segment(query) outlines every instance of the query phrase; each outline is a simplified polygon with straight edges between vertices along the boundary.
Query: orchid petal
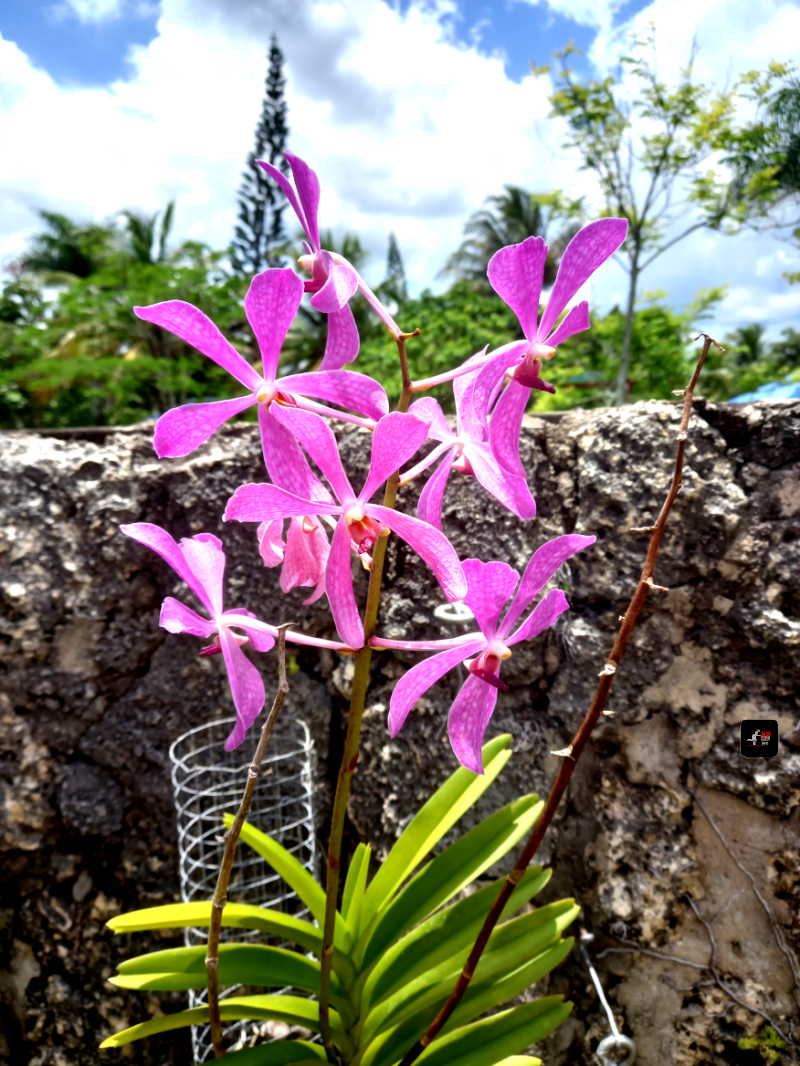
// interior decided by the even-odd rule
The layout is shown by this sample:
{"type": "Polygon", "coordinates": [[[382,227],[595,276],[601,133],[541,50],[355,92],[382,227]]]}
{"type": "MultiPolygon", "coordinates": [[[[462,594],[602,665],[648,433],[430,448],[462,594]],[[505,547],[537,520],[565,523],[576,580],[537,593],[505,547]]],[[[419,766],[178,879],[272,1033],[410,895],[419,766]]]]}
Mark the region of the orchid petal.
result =
{"type": "Polygon", "coordinates": [[[590,321],[588,305],[588,301],[582,301],[570,309],[564,319],[547,339],[543,342],[554,349],[572,335],[590,328],[590,321]]]}
{"type": "Polygon", "coordinates": [[[468,585],[468,592],[465,598],[465,604],[472,612],[487,642],[494,640],[500,615],[512,593],[519,579],[519,574],[506,563],[499,561],[484,563],[477,559],[467,559],[462,562],[468,585]]]}
{"type": "Polygon", "coordinates": [[[543,544],[534,554],[528,563],[517,591],[499,630],[500,637],[505,640],[516,621],[524,612],[536,596],[564,562],[577,552],[594,543],[596,538],[571,534],[556,538],[543,544]]]}
{"type": "Polygon", "coordinates": [[[488,436],[488,431],[485,410],[482,417],[476,414],[474,403],[474,386],[480,366],[473,373],[454,379],[453,384],[453,389],[457,420],[457,432],[459,436],[465,435],[476,441],[485,441],[488,436]]]}
{"type": "Polygon", "coordinates": [[[449,425],[437,401],[430,397],[424,397],[411,404],[408,413],[413,415],[428,425],[428,439],[437,440],[443,442],[454,439],[455,435],[449,425]]]}
{"type": "Polygon", "coordinates": [[[256,275],[253,279],[244,300],[245,313],[257,340],[263,361],[263,378],[270,383],[275,379],[281,348],[289,328],[298,310],[303,294],[303,282],[291,269],[273,268],[256,275]]]}
{"type": "Polygon", "coordinates": [[[274,411],[282,409],[280,405],[273,403],[268,408],[264,405],[259,405],[258,415],[265,463],[270,478],[274,484],[299,497],[333,504],[333,497],[317,476],[312,471],[307,459],[295,437],[274,415],[274,411]]]}
{"type": "Polygon", "coordinates": [[[160,626],[172,634],[185,633],[206,639],[216,633],[218,627],[215,623],[204,618],[191,609],[172,597],[167,597],[162,605],[159,621],[160,626]]]}
{"type": "Polygon", "coordinates": [[[487,275],[492,287],[517,316],[528,341],[532,342],[536,339],[540,297],[548,248],[543,238],[530,236],[519,244],[506,246],[493,255],[488,265],[487,275]]]}
{"type": "Polygon", "coordinates": [[[417,510],[418,519],[442,531],[442,513],[443,499],[450,471],[459,450],[453,447],[445,457],[434,473],[427,481],[420,495],[417,510]]]}
{"type": "Polygon", "coordinates": [[[519,447],[522,423],[525,410],[530,397],[531,391],[512,379],[498,400],[492,413],[489,429],[489,440],[491,451],[501,466],[512,474],[525,478],[525,471],[519,456],[519,447]]]}
{"type": "Polygon", "coordinates": [[[371,462],[369,472],[363,488],[358,497],[359,501],[368,501],[381,484],[400,469],[419,449],[428,437],[428,425],[409,413],[394,412],[383,417],[378,423],[373,434],[371,462]]]}
{"type": "Polygon", "coordinates": [[[265,692],[263,682],[258,671],[241,650],[234,636],[224,625],[219,632],[220,643],[226,666],[234,704],[237,714],[237,721],[232,732],[225,742],[225,750],[229,751],[239,746],[245,738],[246,732],[256,719],[263,707],[265,700],[265,692]]]}
{"type": "Polygon", "coordinates": [[[312,246],[319,248],[319,236],[317,220],[320,195],[320,184],[317,175],[302,159],[291,153],[285,152],[285,157],[289,162],[300,202],[309,228],[306,231],[312,246]]]}
{"type": "Polygon", "coordinates": [[[589,224],[579,231],[568,245],[561,260],[556,280],[541,320],[537,337],[544,338],[549,334],[559,316],[573,296],[589,278],[624,242],[627,232],[628,224],[626,219],[612,218],[603,218],[589,224]]]}
{"type": "Polygon", "coordinates": [[[402,331],[399,328],[392,317],[382,303],[360,275],[358,275],[358,290],[364,297],[384,324],[385,324],[394,338],[400,337],[402,331]]]}
{"type": "Polygon", "coordinates": [[[296,496],[277,486],[259,483],[255,484],[251,483],[239,487],[228,501],[222,520],[267,522],[274,520],[314,514],[333,514],[340,511],[339,506],[332,504],[324,505],[319,501],[313,501],[296,496]]]}
{"type": "Polygon", "coordinates": [[[335,261],[330,252],[323,250],[318,253],[324,267],[327,278],[322,286],[311,299],[312,306],[317,310],[324,313],[330,313],[339,311],[347,304],[358,288],[358,275],[354,268],[347,263],[335,261]]]}
{"type": "Polygon", "coordinates": [[[236,616],[235,622],[231,623],[237,627],[245,630],[250,644],[257,652],[267,652],[275,646],[275,636],[261,628],[251,627],[242,622],[243,617],[258,621],[257,616],[248,610],[240,608],[224,612],[220,617],[220,621],[227,620],[229,616],[236,616]]]}
{"type": "Polygon", "coordinates": [[[476,774],[483,774],[482,748],[485,733],[496,705],[498,689],[474,675],[470,675],[463,685],[451,707],[448,718],[448,731],[453,751],[461,764],[476,774]]]}
{"type": "MultiPolygon", "coordinates": [[[[314,244],[313,252],[319,249],[318,233],[316,241],[313,241],[311,230],[294,188],[288,178],[279,170],[272,165],[262,160],[256,160],[257,164],[276,182],[285,194],[306,234],[314,244]]],[[[316,220],[315,216],[314,221],[314,232],[317,233],[316,220]]]]}
{"type": "Polygon", "coordinates": [[[187,585],[209,612],[214,614],[210,599],[199,578],[194,574],[181,549],[169,533],[160,527],[149,523],[135,523],[120,526],[120,531],[125,535],[152,549],[160,555],[187,585]]]}
{"type": "Polygon", "coordinates": [[[255,391],[262,385],[262,378],[256,371],[235,349],[211,320],[199,309],[184,301],[173,300],[142,307],[134,307],[135,314],[141,319],[166,329],[222,367],[248,389],[255,391]]]}
{"type": "Polygon", "coordinates": [[[346,363],[354,361],[358,354],[360,346],[360,339],[354,317],[349,304],[345,304],[340,310],[327,313],[327,335],[325,353],[322,361],[319,366],[319,371],[332,371],[341,369],[346,363]]]}
{"type": "Polygon", "coordinates": [[[364,644],[364,630],[355,599],[351,567],[351,537],[346,522],[342,518],[338,523],[332,539],[325,575],[326,589],[335,625],[340,636],[347,644],[354,648],[361,648],[364,644]]]}
{"type": "Polygon", "coordinates": [[[214,614],[222,613],[223,607],[223,581],[226,561],[222,543],[214,534],[202,533],[190,538],[183,538],[180,543],[180,549],[189,567],[206,592],[214,614]]]}
{"type": "Polygon", "coordinates": [[[274,404],[273,416],[297,438],[313,461],[317,465],[329,482],[341,504],[356,498],[343,467],[339,454],[337,441],[332,431],[319,415],[296,408],[290,408],[274,404]]]}
{"type": "Polygon", "coordinates": [[[388,398],[382,386],[368,376],[351,371],[337,370],[311,372],[280,378],[281,391],[313,397],[335,403],[349,410],[364,414],[377,421],[387,414],[389,409],[388,398]]]}
{"type": "MultiPolygon", "coordinates": [[[[482,648],[485,644],[484,635],[478,631],[443,639],[426,641],[410,641],[394,640],[389,638],[371,637],[368,643],[371,647],[381,649],[394,649],[414,651],[423,651],[427,650],[440,651],[465,645],[480,644],[482,648]]],[[[468,658],[473,654],[473,650],[464,656],[468,658]]]]}
{"type": "Polygon", "coordinates": [[[527,352],[529,347],[529,341],[519,341],[508,344],[497,350],[477,373],[472,390],[472,405],[475,418],[479,424],[485,424],[488,419],[488,411],[493,394],[508,370],[519,363],[527,352]]]}
{"type": "Polygon", "coordinates": [[[486,490],[505,507],[519,518],[525,520],[534,518],[536,514],[536,504],[531,494],[525,478],[508,472],[501,467],[486,445],[472,444],[465,447],[464,454],[470,463],[475,477],[486,490]]]}
{"type": "Polygon", "coordinates": [[[161,416],[156,423],[153,441],[153,446],[159,458],[184,456],[190,453],[206,441],[224,423],[257,402],[255,396],[251,395],[216,402],[189,404],[171,409],[161,416]]]}
{"type": "Polygon", "coordinates": [[[330,550],[327,535],[318,520],[315,529],[309,533],[303,530],[304,519],[292,518],[286,542],[285,560],[280,579],[281,588],[285,593],[298,586],[316,586],[314,593],[304,604],[313,603],[325,593],[325,570],[330,550]]]}
{"type": "Polygon", "coordinates": [[[259,547],[259,551],[265,566],[272,568],[281,564],[285,554],[285,544],[283,538],[283,520],[273,520],[269,522],[262,522],[257,529],[257,536],[259,547]]]}
{"type": "Polygon", "coordinates": [[[382,522],[395,532],[413,548],[434,573],[448,601],[462,600],[468,591],[463,568],[453,547],[442,532],[427,523],[382,506],[371,504],[368,510],[370,515],[382,522]]]}
{"type": "Polygon", "coordinates": [[[533,611],[517,630],[507,638],[506,643],[510,646],[521,641],[534,638],[555,622],[559,615],[570,609],[569,605],[562,590],[553,588],[536,606],[533,611]]]}
{"type": "Polygon", "coordinates": [[[397,683],[392,693],[388,721],[389,734],[394,738],[402,727],[412,707],[425,691],[448,672],[466,659],[480,652],[485,646],[485,640],[479,639],[445,651],[431,657],[413,667],[404,674],[397,683]]]}

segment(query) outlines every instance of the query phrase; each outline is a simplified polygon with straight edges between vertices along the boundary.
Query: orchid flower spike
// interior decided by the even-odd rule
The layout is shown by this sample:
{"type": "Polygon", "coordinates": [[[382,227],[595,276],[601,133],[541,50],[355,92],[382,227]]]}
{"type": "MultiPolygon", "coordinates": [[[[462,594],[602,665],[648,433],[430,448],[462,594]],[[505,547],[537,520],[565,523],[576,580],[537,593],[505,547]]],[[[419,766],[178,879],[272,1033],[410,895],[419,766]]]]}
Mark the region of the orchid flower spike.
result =
{"type": "Polygon", "coordinates": [[[472,401],[473,375],[456,378],[453,383],[456,404],[457,422],[456,434],[451,430],[438,403],[431,398],[420,399],[411,405],[410,412],[430,424],[429,437],[441,442],[422,462],[401,476],[401,484],[406,484],[441,457],[441,462],[422,490],[418,506],[418,517],[442,530],[442,506],[445,489],[451,468],[464,475],[474,475],[481,485],[504,506],[521,519],[532,519],[536,513],[536,505],[524,477],[507,471],[494,455],[489,444],[489,427],[475,416],[472,401]]]}
{"type": "Polygon", "coordinates": [[[493,288],[516,314],[526,339],[505,345],[492,354],[475,377],[472,402],[478,419],[486,418],[507,376],[511,379],[492,414],[493,434],[505,438],[500,447],[491,439],[492,449],[500,462],[512,473],[524,475],[518,454],[518,438],[524,412],[532,388],[555,393],[555,387],[540,378],[543,363],[554,356],[558,345],[574,334],[590,328],[588,301],[582,301],[571,308],[557,327],[557,320],[571,299],[598,268],[622,245],[627,233],[627,219],[605,218],[589,224],[579,231],[566,248],[546,307],[539,322],[539,305],[548,247],[541,237],[530,237],[520,243],[502,248],[490,260],[487,273],[493,288]]]}
{"type": "Polygon", "coordinates": [[[351,569],[351,544],[363,558],[380,538],[393,530],[415,550],[433,571],[449,601],[462,599],[467,589],[463,570],[453,547],[440,531],[422,521],[369,501],[379,487],[415,454],[428,435],[428,425],[412,415],[395,412],[381,419],[374,430],[370,468],[362,491],[356,495],[343,468],[334,435],[324,421],[297,408],[280,407],[274,415],[300,442],[331,485],[337,500],[324,505],[317,499],[302,498],[275,485],[250,484],[239,487],[228,502],[224,520],[268,522],[313,514],[339,516],[325,566],[325,586],[336,626],[341,637],[352,647],[364,646],[364,630],[355,600],[351,569]]]}
{"type": "Polygon", "coordinates": [[[297,407],[371,428],[388,410],[388,400],[381,386],[366,376],[343,370],[323,370],[276,378],[281,347],[302,299],[303,283],[290,269],[270,269],[254,277],[244,301],[246,315],[259,344],[264,369],[261,375],[243,358],[203,312],[184,301],[170,301],[134,309],[139,318],[168,330],[221,366],[249,390],[246,396],[217,402],[190,404],[167,411],[157,422],[153,444],[159,457],[185,456],[202,444],[228,419],[257,404],[265,459],[272,477],[272,466],[301,461],[300,449],[269,415],[273,404],[297,407]],[[332,402],[365,415],[367,419],[336,410],[316,400],[332,402]]]}
{"type": "MultiPolygon", "coordinates": [[[[259,672],[241,651],[241,646],[249,642],[257,652],[267,652],[273,647],[278,635],[277,628],[262,622],[245,609],[223,611],[223,584],[225,556],[220,539],[211,534],[202,533],[177,543],[169,533],[157,525],[146,523],[121,525],[123,534],[156,551],[189,587],[211,617],[205,618],[173,597],[167,597],[163,602],[159,622],[169,633],[188,633],[213,642],[200,650],[201,657],[221,653],[224,659],[237,716],[236,726],[224,744],[227,751],[243,743],[247,729],[253,724],[265,703],[265,690],[259,672]]],[[[322,640],[289,630],[286,638],[295,642],[346,651],[353,650],[342,643],[322,640]]]]}
{"type": "Polygon", "coordinates": [[[484,563],[476,559],[467,559],[463,564],[469,588],[464,601],[475,617],[480,631],[445,640],[426,642],[397,641],[373,637],[369,643],[376,648],[394,648],[406,650],[437,650],[438,654],[411,668],[398,682],[392,694],[388,724],[391,737],[397,736],[415,702],[438,680],[462,662],[470,673],[451,706],[448,719],[448,732],[455,756],[466,768],[478,774],[483,774],[481,750],[485,732],[495,707],[498,689],[507,690],[499,675],[502,662],[511,657],[511,646],[523,640],[532,639],[554,623],[559,615],[570,608],[560,589],[552,589],[512,633],[513,628],[538,594],[562,564],[576,552],[594,543],[594,537],[567,534],[541,546],[531,558],[521,580],[517,571],[501,561],[484,563]]]}
{"type": "Polygon", "coordinates": [[[359,350],[359,337],[349,302],[356,291],[360,291],[395,338],[402,333],[389,313],[352,264],[339,254],[321,249],[317,216],[320,194],[320,184],[316,173],[300,158],[287,152],[285,156],[291,167],[294,187],[281,171],[265,161],[258,160],[258,165],[277,182],[286,195],[306,235],[306,254],[299,259],[299,266],[311,274],[311,279],[305,282],[305,291],[313,293],[311,303],[315,309],[328,315],[328,330],[325,355],[320,367],[321,371],[339,369],[356,358],[359,350]]]}

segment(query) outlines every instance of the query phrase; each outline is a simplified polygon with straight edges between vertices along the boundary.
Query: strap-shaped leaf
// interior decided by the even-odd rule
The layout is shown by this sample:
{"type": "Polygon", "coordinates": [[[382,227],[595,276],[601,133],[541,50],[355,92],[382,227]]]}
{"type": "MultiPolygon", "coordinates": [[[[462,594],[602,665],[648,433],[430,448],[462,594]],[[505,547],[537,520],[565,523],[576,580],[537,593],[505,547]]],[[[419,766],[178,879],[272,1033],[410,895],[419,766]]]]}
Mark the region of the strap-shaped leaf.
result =
{"type": "MultiPolygon", "coordinates": [[[[563,997],[559,995],[545,998],[495,1014],[491,1017],[441,1034],[422,1054],[418,1060],[430,1066],[497,1066],[503,1059],[522,1051],[531,1044],[543,1039],[571,1012],[572,1003],[563,1004],[563,997]]],[[[378,1036],[369,1047],[360,1051],[353,1060],[351,1066],[390,1066],[399,1061],[423,1034],[438,1012],[438,1007],[431,1006],[412,1019],[378,1036]]]]}
{"type": "Polygon", "coordinates": [[[393,847],[368,888],[362,909],[359,932],[363,933],[373,919],[388,903],[405,880],[436,844],[488,788],[506,764],[512,753],[507,750],[512,738],[508,733],[491,740],[482,748],[485,774],[477,775],[462,766],[437,790],[412,820],[393,847]]]}
{"type": "MultiPolygon", "coordinates": [[[[324,927],[326,900],[326,894],[322,887],[303,866],[297,858],[270,837],[246,822],[241,829],[240,838],[266,860],[269,865],[279,874],[309,908],[320,928],[324,927]]],[[[342,949],[344,945],[345,926],[339,913],[337,912],[334,938],[336,946],[342,949]]],[[[229,829],[233,824],[234,816],[226,813],[224,817],[224,825],[229,829]]]]}
{"type": "MultiPolygon", "coordinates": [[[[506,976],[528,961],[538,957],[553,944],[559,942],[563,931],[574,921],[580,910],[571,899],[555,903],[498,926],[494,931],[477,967],[469,988],[470,999],[476,995],[475,989],[494,984],[500,988],[506,976]]],[[[469,954],[471,944],[456,955],[404,985],[391,996],[381,1002],[364,1018],[355,1031],[359,1044],[364,1046],[380,1031],[400,1024],[435,1002],[441,1006],[451,991],[469,954]]],[[[520,989],[502,994],[489,1005],[496,1006],[522,991],[539,978],[535,977],[520,989]]],[[[486,1006],[461,1019],[463,1024],[490,1007],[486,1006]]],[[[546,967],[541,976],[552,967],[546,967]]],[[[465,995],[462,1005],[469,998],[465,995]]]]}
{"type": "Polygon", "coordinates": [[[348,929],[348,943],[353,944],[357,938],[360,916],[366,888],[366,882],[371,854],[371,847],[363,843],[359,843],[352,858],[344,886],[342,909],[342,917],[348,929]]]}
{"type": "MultiPolygon", "coordinates": [[[[322,950],[322,932],[308,922],[274,910],[247,904],[228,903],[222,913],[222,926],[263,931],[271,936],[288,941],[320,957],[322,950]]],[[[107,925],[116,934],[129,933],[148,930],[192,927],[201,928],[209,926],[211,914],[211,901],[172,904],[130,912],[110,919],[107,925]]],[[[355,979],[356,972],[350,957],[339,949],[334,949],[333,968],[348,985],[355,979]]]]}
{"type": "MultiPolygon", "coordinates": [[[[267,1044],[226,1053],[226,1064],[233,1066],[291,1066],[317,1066],[321,1062],[327,1062],[326,1054],[321,1046],[298,1040],[282,1040],[267,1044]]],[[[526,1059],[524,1063],[528,1066],[533,1060],[526,1059]]]]}
{"type": "Polygon", "coordinates": [[[497,1066],[542,1066],[542,1060],[532,1056],[514,1055],[502,1060],[497,1066]]]}
{"type": "MultiPolygon", "coordinates": [[[[288,986],[318,994],[320,978],[320,962],[298,953],[267,945],[229,943],[220,945],[218,975],[220,986],[242,985],[280,988],[288,986]]],[[[204,988],[207,984],[206,945],[153,952],[120,963],[118,975],[109,980],[118,987],[166,991],[204,988]]],[[[343,1016],[348,1029],[355,1019],[350,1016],[354,1010],[345,996],[340,978],[334,972],[331,983],[333,1005],[343,1016]]]]}
{"type": "Polygon", "coordinates": [[[502,808],[469,831],[423,868],[379,916],[371,928],[366,931],[354,952],[356,964],[362,970],[369,966],[394,942],[410,929],[444,904],[502,857],[531,829],[543,807],[537,795],[522,797],[502,808]]]}
{"type": "MultiPolygon", "coordinates": [[[[262,995],[222,999],[220,1003],[220,1016],[222,1021],[247,1020],[282,1021],[320,1032],[318,1001],[287,995],[262,995]]],[[[122,1046],[140,1038],[192,1025],[209,1023],[209,1008],[204,1006],[152,1019],[129,1028],[105,1040],[99,1047],[104,1048],[122,1046]]],[[[349,1057],[353,1054],[353,1043],[341,1027],[341,1020],[336,1010],[331,1010],[331,1023],[334,1043],[349,1057]]]]}
{"type": "MultiPolygon", "coordinates": [[[[424,972],[441,963],[475,942],[487,914],[505,879],[500,878],[464,899],[436,913],[392,945],[377,961],[371,970],[358,978],[351,994],[363,1013],[424,972]]],[[[551,871],[535,866],[527,869],[502,912],[500,921],[508,918],[546,886],[551,876],[551,871]]]]}

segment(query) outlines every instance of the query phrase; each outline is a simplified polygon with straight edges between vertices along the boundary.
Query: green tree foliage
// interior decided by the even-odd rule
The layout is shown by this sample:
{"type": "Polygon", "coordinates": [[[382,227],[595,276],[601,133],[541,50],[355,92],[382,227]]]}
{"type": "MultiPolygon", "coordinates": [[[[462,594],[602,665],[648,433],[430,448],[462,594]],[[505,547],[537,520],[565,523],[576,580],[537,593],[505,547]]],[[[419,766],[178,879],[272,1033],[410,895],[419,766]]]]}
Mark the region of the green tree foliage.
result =
{"type": "Polygon", "coordinates": [[[46,225],[46,231],[32,239],[29,250],[19,265],[20,271],[53,275],[67,274],[85,278],[99,267],[107,255],[115,234],[114,227],[94,224],[79,224],[59,213],[41,210],[37,213],[46,225]]]}
{"type": "Polygon", "coordinates": [[[554,225],[560,225],[560,231],[552,240],[545,268],[545,288],[553,284],[561,256],[570,239],[577,231],[584,216],[583,199],[571,200],[559,192],[535,195],[517,186],[507,185],[503,194],[488,197],[486,202],[488,206],[473,214],[463,228],[468,237],[448,259],[441,273],[470,282],[475,290],[485,295],[493,293],[486,274],[489,261],[496,252],[507,245],[521,242],[530,236],[548,238],[548,233],[554,225]]]}
{"type": "MultiPolygon", "coordinates": [[[[557,76],[560,86],[551,98],[552,116],[566,120],[568,131],[567,145],[578,150],[583,168],[596,174],[602,198],[602,214],[628,218],[628,238],[618,258],[629,274],[625,327],[618,353],[616,403],[624,403],[632,364],[634,318],[641,274],[661,254],[700,228],[720,229],[726,222],[734,227],[744,223],[752,207],[741,197],[738,182],[720,177],[708,165],[711,155],[729,143],[736,132],[733,119],[739,90],[713,93],[708,86],[693,83],[694,50],[677,83],[671,86],[657,76],[654,38],[634,42],[633,53],[620,59],[627,77],[608,77],[601,81],[578,81],[565,61],[575,49],[570,46],[556,55],[561,64],[557,76]],[[639,91],[630,101],[628,97],[631,77],[639,91]]],[[[545,72],[550,68],[533,68],[535,74],[545,72]]]]}
{"type": "Polygon", "coordinates": [[[273,34],[268,58],[269,62],[261,114],[256,128],[254,149],[248,156],[238,195],[238,220],[230,254],[234,270],[240,274],[253,275],[270,266],[282,266],[281,242],[285,239],[282,217],[286,204],[285,196],[274,181],[257,164],[257,159],[263,159],[287,174],[290,167],[283,155],[288,137],[287,106],[285,99],[284,57],[273,34]]]}
{"type": "Polygon", "coordinates": [[[173,225],[175,200],[169,202],[165,210],[151,215],[126,209],[121,213],[126,221],[124,246],[129,255],[137,262],[143,264],[164,263],[167,258],[167,241],[173,225]]]}
{"type": "Polygon", "coordinates": [[[407,285],[404,265],[396,236],[392,231],[388,239],[386,278],[383,284],[383,288],[391,297],[398,307],[402,306],[408,298],[407,285]]]}

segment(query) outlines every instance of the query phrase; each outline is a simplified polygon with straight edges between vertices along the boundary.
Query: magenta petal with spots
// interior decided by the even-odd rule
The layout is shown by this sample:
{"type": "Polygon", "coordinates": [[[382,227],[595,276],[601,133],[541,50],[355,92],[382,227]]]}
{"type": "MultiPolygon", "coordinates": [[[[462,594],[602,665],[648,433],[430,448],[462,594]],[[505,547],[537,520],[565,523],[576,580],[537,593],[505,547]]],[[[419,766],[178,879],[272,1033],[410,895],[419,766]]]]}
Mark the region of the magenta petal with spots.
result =
{"type": "Polygon", "coordinates": [[[160,626],[172,634],[185,633],[207,639],[211,637],[216,631],[215,623],[203,618],[191,609],[172,597],[166,597],[162,605],[159,621],[160,626]]]}
{"type": "Polygon", "coordinates": [[[300,202],[308,227],[306,232],[313,247],[317,250],[320,246],[317,220],[320,195],[320,183],[317,175],[305,161],[293,154],[286,152],[285,157],[289,162],[300,202]]]}
{"type": "Polygon", "coordinates": [[[389,477],[403,466],[417,452],[428,436],[428,425],[410,413],[394,412],[383,417],[378,423],[373,434],[371,463],[366,482],[357,499],[366,502],[389,477]]]}
{"type": "Polygon", "coordinates": [[[488,641],[494,640],[500,615],[518,582],[519,573],[503,561],[484,563],[476,559],[466,559],[463,564],[464,571],[468,584],[468,592],[464,601],[474,615],[479,627],[488,641]]]}
{"type": "Polygon", "coordinates": [[[582,228],[569,243],[560,262],[558,273],[538,330],[538,338],[545,339],[561,313],[575,294],[589,278],[622,244],[626,238],[628,225],[627,220],[618,218],[603,218],[582,228]]]}
{"type": "Polygon", "coordinates": [[[398,734],[414,704],[433,684],[465,659],[477,654],[485,646],[485,641],[478,640],[471,643],[461,644],[431,657],[411,668],[399,680],[392,693],[388,723],[390,735],[394,737],[398,734]]]}
{"type": "Polygon", "coordinates": [[[170,534],[160,527],[149,523],[135,523],[120,526],[120,531],[127,536],[150,548],[159,554],[188,586],[211,614],[212,608],[209,597],[201,582],[188,564],[181,549],[170,534]]]}
{"type": "Polygon", "coordinates": [[[348,304],[339,310],[328,314],[328,330],[324,357],[319,367],[319,371],[332,371],[342,369],[346,363],[354,361],[359,353],[360,341],[354,317],[348,304]]]}
{"type": "Polygon", "coordinates": [[[311,521],[311,529],[306,519],[295,518],[291,520],[286,540],[285,559],[280,580],[282,591],[287,592],[296,587],[316,586],[314,594],[303,602],[307,605],[319,599],[325,593],[325,573],[330,549],[327,535],[319,520],[310,515],[311,521]]]}
{"type": "Polygon", "coordinates": [[[222,613],[223,585],[225,566],[225,556],[221,541],[213,534],[201,533],[189,538],[183,538],[179,546],[187,564],[205,591],[213,614],[222,613]]]}
{"type": "Polygon", "coordinates": [[[208,403],[187,404],[167,411],[157,420],[153,441],[153,446],[159,458],[186,456],[210,438],[223,423],[256,403],[256,397],[251,394],[243,397],[208,403]]]}
{"type": "Polygon", "coordinates": [[[506,638],[506,644],[512,645],[524,640],[533,639],[555,622],[558,616],[570,608],[562,589],[552,589],[537,605],[531,614],[520,626],[517,631],[506,638]]]}
{"type": "Polygon", "coordinates": [[[595,543],[596,537],[570,534],[546,542],[535,552],[524,571],[522,579],[512,602],[500,626],[499,635],[505,640],[515,624],[548,581],[554,576],[561,565],[577,552],[595,543]]]}
{"type": "Polygon", "coordinates": [[[335,436],[329,427],[321,417],[313,413],[294,408],[276,407],[273,415],[297,438],[313,461],[327,479],[340,502],[355,500],[355,495],[341,461],[335,436]]]}
{"type": "Polygon", "coordinates": [[[308,372],[298,375],[290,375],[280,379],[281,389],[290,392],[296,392],[306,396],[335,403],[349,410],[358,411],[377,421],[387,414],[389,407],[388,398],[382,386],[366,375],[344,370],[308,372]]]}
{"type": "Polygon", "coordinates": [[[428,425],[428,439],[444,442],[450,440],[455,436],[446,419],[438,402],[430,397],[424,397],[411,404],[408,413],[413,415],[428,425]]]}
{"type": "Polygon", "coordinates": [[[240,608],[223,612],[219,619],[224,620],[230,616],[234,616],[238,620],[232,624],[244,630],[247,636],[248,642],[257,652],[267,652],[274,647],[276,640],[272,634],[259,627],[251,627],[239,621],[243,618],[251,618],[258,622],[257,616],[248,610],[240,608]]]}
{"type": "Polygon", "coordinates": [[[510,473],[525,478],[525,472],[519,456],[519,446],[523,417],[530,395],[530,389],[511,380],[499,398],[493,410],[489,430],[489,441],[492,453],[500,465],[510,473]]]}
{"type": "Polygon", "coordinates": [[[332,538],[326,571],[326,589],[336,627],[341,639],[355,649],[364,646],[364,633],[363,626],[355,599],[351,568],[351,537],[345,520],[341,518],[332,538]]]}
{"type": "Polygon", "coordinates": [[[262,378],[233,347],[213,322],[199,309],[183,301],[176,300],[143,307],[134,307],[135,314],[141,319],[162,327],[180,338],[219,365],[246,387],[254,391],[260,387],[262,378]]]}
{"type": "MultiPolygon", "coordinates": [[[[307,220],[299,199],[291,182],[283,173],[272,165],[262,160],[255,161],[279,186],[287,197],[306,234],[310,239],[311,227],[307,220]]],[[[314,250],[319,248],[318,237],[314,250]]],[[[314,228],[316,232],[316,215],[314,221],[314,228]]]]}
{"type": "Polygon", "coordinates": [[[283,563],[285,551],[285,544],[283,538],[283,530],[284,520],[279,519],[268,522],[262,522],[257,529],[257,536],[260,554],[265,566],[272,568],[283,563]]]}
{"type": "Polygon", "coordinates": [[[301,498],[328,503],[334,502],[332,496],[312,471],[307,459],[295,437],[275,416],[275,412],[282,410],[281,405],[273,404],[268,407],[259,404],[258,416],[265,464],[270,478],[274,484],[301,498]]]}
{"type": "Polygon", "coordinates": [[[527,339],[532,342],[536,339],[540,297],[548,248],[542,237],[529,237],[521,243],[504,247],[493,255],[488,265],[487,275],[492,287],[517,316],[527,339]]]}
{"type": "Polygon", "coordinates": [[[348,264],[336,262],[330,252],[322,250],[318,253],[321,259],[328,278],[311,300],[312,306],[317,310],[324,313],[332,313],[340,311],[354,295],[358,287],[358,275],[354,268],[348,264]]]}
{"type": "Polygon", "coordinates": [[[273,381],[276,374],[282,344],[299,307],[303,293],[303,284],[300,278],[289,269],[269,269],[253,277],[244,301],[245,312],[257,340],[263,361],[263,378],[267,381],[273,381]]]}
{"type": "Polygon", "coordinates": [[[446,455],[436,470],[428,479],[420,494],[417,511],[419,519],[442,531],[442,515],[443,499],[449,475],[457,454],[457,449],[451,449],[446,455]]]}
{"type": "Polygon", "coordinates": [[[416,551],[434,573],[448,601],[452,602],[463,598],[468,590],[463,568],[454,549],[443,533],[424,522],[383,506],[370,504],[368,513],[394,531],[416,551]]]}
{"type": "Polygon", "coordinates": [[[258,671],[244,654],[234,636],[226,627],[222,627],[219,633],[220,644],[228,674],[237,720],[232,732],[225,742],[225,750],[230,751],[242,743],[249,728],[253,723],[262,709],[265,701],[265,692],[263,682],[258,671]]]}
{"type": "Polygon", "coordinates": [[[551,347],[555,348],[576,333],[589,329],[591,325],[587,301],[582,301],[570,309],[562,321],[544,343],[551,347]]]}
{"type": "Polygon", "coordinates": [[[464,454],[469,461],[474,475],[481,485],[500,503],[520,519],[527,520],[534,518],[536,514],[536,505],[524,477],[510,473],[500,466],[487,445],[474,444],[466,448],[464,454]]]}
{"type": "Polygon", "coordinates": [[[337,514],[341,509],[339,505],[321,503],[296,496],[277,486],[259,483],[240,486],[229,500],[222,520],[266,522],[280,519],[313,514],[337,514]]]}
{"type": "Polygon", "coordinates": [[[474,675],[470,675],[465,682],[451,707],[448,719],[448,733],[454,753],[461,764],[476,774],[483,774],[482,749],[485,733],[496,705],[498,689],[474,675]]]}

